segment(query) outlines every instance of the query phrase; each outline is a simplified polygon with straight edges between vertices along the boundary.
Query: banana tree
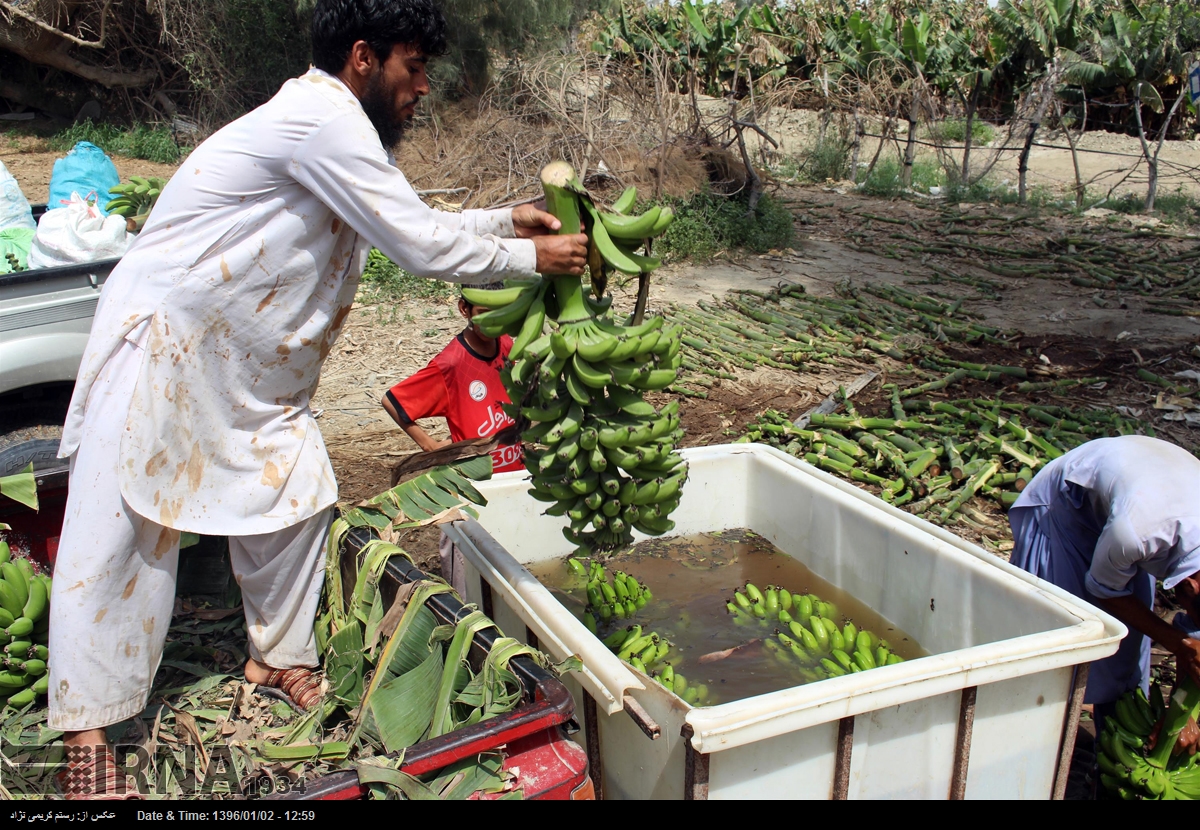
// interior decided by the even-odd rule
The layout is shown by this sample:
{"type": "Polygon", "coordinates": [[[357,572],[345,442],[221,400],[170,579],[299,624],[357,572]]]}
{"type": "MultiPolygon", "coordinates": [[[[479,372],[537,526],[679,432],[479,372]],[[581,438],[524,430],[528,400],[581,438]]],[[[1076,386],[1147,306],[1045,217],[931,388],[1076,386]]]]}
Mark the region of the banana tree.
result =
{"type": "Polygon", "coordinates": [[[1195,11],[1182,6],[1153,3],[1141,5],[1130,3],[1127,8],[1128,14],[1115,10],[1104,22],[1099,48],[1106,78],[1133,92],[1133,116],[1143,155],[1148,167],[1148,186],[1145,211],[1152,212],[1155,204],[1159,173],[1159,154],[1175,117],[1187,99],[1186,72],[1196,53],[1186,50],[1187,46],[1196,43],[1200,25],[1195,11]],[[1166,112],[1156,136],[1149,135],[1143,117],[1143,105],[1161,115],[1166,112]],[[1179,84],[1179,90],[1168,112],[1160,90],[1179,84]]]}
{"type": "Polygon", "coordinates": [[[930,36],[933,28],[933,22],[925,12],[921,10],[915,20],[911,17],[904,20],[901,29],[900,47],[904,61],[913,76],[910,89],[908,117],[909,126],[902,177],[903,188],[911,187],[912,169],[915,158],[916,138],[921,101],[926,88],[925,71],[926,62],[931,56],[930,36]]]}
{"type": "Polygon", "coordinates": [[[1034,138],[1055,96],[1065,73],[1078,71],[1086,62],[1080,59],[1077,50],[1086,31],[1083,20],[1086,9],[1081,0],[1000,0],[989,18],[1006,56],[997,64],[997,72],[1011,81],[1014,88],[1024,88],[1023,98],[1027,101],[1031,98],[1036,102],[1029,116],[1029,127],[1019,159],[1018,170],[1018,192],[1021,203],[1026,202],[1028,162],[1034,138]]]}

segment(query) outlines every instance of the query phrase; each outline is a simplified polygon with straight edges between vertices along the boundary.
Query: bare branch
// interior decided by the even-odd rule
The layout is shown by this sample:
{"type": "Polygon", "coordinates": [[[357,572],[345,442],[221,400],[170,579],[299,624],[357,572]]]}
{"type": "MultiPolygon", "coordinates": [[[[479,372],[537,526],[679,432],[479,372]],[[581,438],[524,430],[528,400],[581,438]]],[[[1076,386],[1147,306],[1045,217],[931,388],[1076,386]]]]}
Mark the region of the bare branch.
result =
{"type": "Polygon", "coordinates": [[[106,36],[106,26],[109,10],[115,0],[106,0],[100,12],[100,27],[98,39],[93,41],[80,38],[70,34],[13,4],[7,0],[0,0],[0,9],[60,38],[79,46],[98,49],[104,48],[106,36]]]}

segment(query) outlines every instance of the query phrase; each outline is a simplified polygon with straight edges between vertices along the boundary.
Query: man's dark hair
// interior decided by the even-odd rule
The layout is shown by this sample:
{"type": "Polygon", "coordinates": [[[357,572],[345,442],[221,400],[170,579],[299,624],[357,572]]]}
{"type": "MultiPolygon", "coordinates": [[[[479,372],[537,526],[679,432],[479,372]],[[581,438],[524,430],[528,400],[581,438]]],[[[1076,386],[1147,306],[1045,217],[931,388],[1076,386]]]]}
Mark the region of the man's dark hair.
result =
{"type": "Polygon", "coordinates": [[[414,44],[427,56],[439,56],[446,52],[445,17],[435,0],[318,0],[314,9],[311,28],[314,66],[333,75],[342,70],[354,43],[361,40],[369,44],[380,61],[387,61],[395,44],[414,44]]]}

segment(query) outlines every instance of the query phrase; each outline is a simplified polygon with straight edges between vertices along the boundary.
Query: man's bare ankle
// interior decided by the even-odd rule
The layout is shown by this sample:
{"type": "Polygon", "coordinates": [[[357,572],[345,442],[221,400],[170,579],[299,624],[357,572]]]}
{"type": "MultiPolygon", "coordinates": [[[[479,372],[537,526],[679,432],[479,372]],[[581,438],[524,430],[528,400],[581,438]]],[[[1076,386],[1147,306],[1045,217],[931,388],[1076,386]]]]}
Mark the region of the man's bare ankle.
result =
{"type": "Polygon", "coordinates": [[[265,683],[273,669],[262,662],[252,658],[248,658],[245,668],[245,678],[247,682],[259,684],[265,683]]]}
{"type": "Polygon", "coordinates": [[[73,732],[64,732],[63,739],[64,744],[70,746],[106,746],[108,742],[105,729],[100,728],[73,732]]]}

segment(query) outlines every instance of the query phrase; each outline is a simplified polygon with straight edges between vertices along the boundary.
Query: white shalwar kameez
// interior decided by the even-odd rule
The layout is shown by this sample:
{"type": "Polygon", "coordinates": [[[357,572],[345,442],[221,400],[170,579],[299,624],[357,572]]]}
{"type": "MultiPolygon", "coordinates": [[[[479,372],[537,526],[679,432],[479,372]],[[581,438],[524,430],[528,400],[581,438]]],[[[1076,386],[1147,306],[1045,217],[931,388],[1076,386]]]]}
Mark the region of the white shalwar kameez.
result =
{"type": "Polygon", "coordinates": [[[72,480],[53,587],[50,635],[50,725],[73,732],[113,724],[142,711],[160,658],[172,608],[180,531],[226,536],[245,605],[251,656],[279,669],[317,664],[311,628],[323,578],[322,547],[337,487],[321,436],[308,408],[321,368],[349,313],[370,245],[412,273],[458,282],[476,282],[535,274],[534,243],[512,238],[511,210],[442,213],[424,206],[385,150],[356,97],[334,76],[313,70],[286,83],[270,102],[220,130],[191,154],[162,193],[150,221],[109,278],[102,292],[64,432],[60,455],[71,458],[72,480]]]}

